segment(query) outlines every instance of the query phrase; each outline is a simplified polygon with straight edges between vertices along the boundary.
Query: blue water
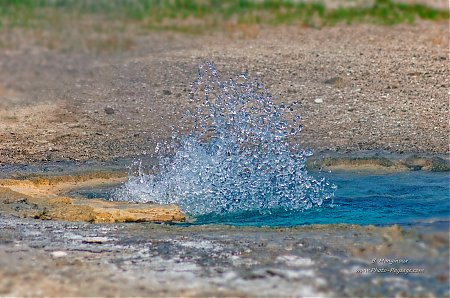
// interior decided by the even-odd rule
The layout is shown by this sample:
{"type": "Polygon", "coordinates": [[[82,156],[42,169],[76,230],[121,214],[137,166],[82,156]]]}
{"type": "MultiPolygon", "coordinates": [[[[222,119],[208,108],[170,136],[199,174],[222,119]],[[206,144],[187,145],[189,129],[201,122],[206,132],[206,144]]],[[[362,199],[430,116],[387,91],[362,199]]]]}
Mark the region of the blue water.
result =
{"type": "Polygon", "coordinates": [[[338,187],[335,193],[334,204],[330,206],[315,207],[307,210],[290,212],[283,209],[274,210],[269,214],[262,214],[258,212],[239,212],[223,215],[209,214],[196,217],[195,224],[202,224],[215,223],[239,226],[292,226],[314,224],[336,224],[340,223],[366,225],[388,225],[392,224],[409,225],[423,224],[429,221],[442,222],[448,228],[448,223],[450,206],[449,201],[449,173],[433,173],[418,171],[386,174],[349,173],[345,172],[326,174],[327,178],[334,182],[338,187]]]}
{"type": "MultiPolygon", "coordinates": [[[[257,211],[233,212],[218,215],[213,213],[192,217],[188,224],[224,224],[236,226],[262,226],[285,227],[314,224],[335,224],[384,225],[399,224],[405,226],[428,225],[426,224],[440,225],[443,230],[448,230],[450,214],[449,191],[449,173],[434,173],[421,171],[386,174],[377,174],[342,172],[316,174],[326,176],[338,186],[333,203],[301,211],[287,211],[282,208],[270,210],[270,213],[261,213],[257,211]]],[[[118,185],[111,185],[94,189],[82,189],[75,191],[71,195],[93,198],[110,198],[118,185]]]]}

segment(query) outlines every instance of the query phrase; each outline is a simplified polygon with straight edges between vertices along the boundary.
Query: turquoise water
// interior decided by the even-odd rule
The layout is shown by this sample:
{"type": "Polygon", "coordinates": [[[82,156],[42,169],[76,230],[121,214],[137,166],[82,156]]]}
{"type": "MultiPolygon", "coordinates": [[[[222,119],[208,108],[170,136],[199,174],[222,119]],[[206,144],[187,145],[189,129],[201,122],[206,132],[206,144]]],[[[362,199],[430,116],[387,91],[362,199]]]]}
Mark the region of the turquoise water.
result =
{"type": "MultiPolygon", "coordinates": [[[[192,217],[193,221],[188,224],[224,224],[238,226],[276,226],[285,227],[314,224],[336,224],[340,223],[366,225],[384,225],[399,224],[405,226],[426,225],[431,224],[439,228],[448,229],[449,213],[450,208],[449,199],[449,173],[433,173],[421,171],[384,174],[352,173],[348,172],[328,173],[317,174],[318,176],[323,175],[337,185],[333,204],[328,204],[301,211],[287,211],[283,209],[273,209],[268,213],[262,213],[258,211],[232,212],[224,214],[208,214],[192,217]]],[[[103,188],[79,190],[71,194],[91,198],[109,198],[112,194],[117,185],[112,185],[103,188]]]]}
{"type": "Polygon", "coordinates": [[[340,223],[366,225],[388,225],[392,224],[409,225],[424,224],[431,221],[443,225],[448,229],[449,209],[449,173],[432,173],[419,171],[389,174],[352,173],[344,172],[329,174],[325,175],[338,186],[336,191],[333,205],[312,208],[307,210],[299,211],[272,210],[271,214],[261,214],[257,212],[249,212],[231,213],[224,215],[209,214],[196,217],[195,224],[219,223],[240,226],[292,226],[314,224],[335,224],[340,223]]]}

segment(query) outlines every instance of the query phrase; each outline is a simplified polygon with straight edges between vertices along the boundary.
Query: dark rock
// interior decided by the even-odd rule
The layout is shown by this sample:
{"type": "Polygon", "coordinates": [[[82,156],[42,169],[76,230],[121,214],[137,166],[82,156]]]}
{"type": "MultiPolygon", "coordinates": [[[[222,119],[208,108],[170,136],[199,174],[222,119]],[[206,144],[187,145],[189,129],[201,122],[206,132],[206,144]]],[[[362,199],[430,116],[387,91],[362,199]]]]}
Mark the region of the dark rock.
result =
{"type": "Polygon", "coordinates": [[[107,108],[104,108],[105,113],[109,115],[114,114],[115,112],[115,110],[114,109],[110,107],[105,107],[107,108]]]}
{"type": "Polygon", "coordinates": [[[425,170],[435,172],[440,172],[449,171],[450,169],[450,165],[448,161],[442,158],[436,156],[432,158],[413,155],[405,160],[404,163],[409,169],[414,171],[417,170],[425,170]]]}
{"type": "Polygon", "coordinates": [[[161,91],[163,92],[163,95],[171,95],[172,94],[170,90],[163,89],[165,90],[161,91]]]}
{"type": "Polygon", "coordinates": [[[410,169],[410,170],[415,171],[421,170],[423,167],[427,166],[428,161],[427,160],[427,159],[420,157],[416,155],[414,155],[409,157],[404,161],[404,165],[410,169]]]}
{"type": "Polygon", "coordinates": [[[328,85],[332,85],[337,88],[341,88],[345,87],[346,83],[345,79],[341,77],[335,77],[328,79],[323,82],[323,83],[328,85]]]}
{"type": "Polygon", "coordinates": [[[448,171],[450,170],[450,166],[448,161],[444,160],[443,158],[437,157],[433,157],[431,161],[431,164],[430,171],[435,172],[441,172],[448,171]]]}
{"type": "Polygon", "coordinates": [[[343,82],[343,79],[340,77],[334,77],[329,79],[328,79],[324,81],[325,84],[329,84],[332,85],[343,82]]]}
{"type": "Polygon", "coordinates": [[[423,166],[419,165],[409,165],[408,168],[413,171],[419,171],[421,170],[423,166]]]}

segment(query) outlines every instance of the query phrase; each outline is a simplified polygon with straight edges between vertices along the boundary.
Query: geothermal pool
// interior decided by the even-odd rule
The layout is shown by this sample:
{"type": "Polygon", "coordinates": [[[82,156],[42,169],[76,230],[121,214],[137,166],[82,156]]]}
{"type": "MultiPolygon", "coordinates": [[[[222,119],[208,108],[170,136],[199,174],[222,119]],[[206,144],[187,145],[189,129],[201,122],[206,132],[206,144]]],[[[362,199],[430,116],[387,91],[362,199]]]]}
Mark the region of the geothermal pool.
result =
{"type": "MultiPolygon", "coordinates": [[[[338,185],[333,200],[326,205],[305,210],[288,210],[277,208],[261,211],[251,211],[231,212],[223,214],[208,213],[191,217],[190,224],[224,224],[236,226],[260,226],[287,227],[312,224],[337,224],[341,223],[350,224],[383,226],[397,224],[404,227],[422,225],[430,225],[438,229],[448,229],[449,212],[450,208],[448,196],[449,192],[449,176],[447,172],[437,173],[420,171],[383,174],[378,174],[363,172],[349,172],[341,171],[334,173],[321,173],[337,185],[338,185]]],[[[74,190],[69,195],[91,198],[102,198],[111,199],[119,185],[110,185],[96,188],[74,190]]]]}

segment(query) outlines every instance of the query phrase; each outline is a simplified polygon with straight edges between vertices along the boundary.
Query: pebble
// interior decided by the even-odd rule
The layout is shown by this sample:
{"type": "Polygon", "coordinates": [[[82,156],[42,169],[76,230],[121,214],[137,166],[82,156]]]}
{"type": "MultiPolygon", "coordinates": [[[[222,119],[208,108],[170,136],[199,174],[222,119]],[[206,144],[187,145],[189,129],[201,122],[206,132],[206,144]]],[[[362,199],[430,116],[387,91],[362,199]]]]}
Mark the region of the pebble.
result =
{"type": "Polygon", "coordinates": [[[60,258],[64,257],[68,255],[67,252],[61,251],[53,251],[55,252],[51,252],[52,259],[53,258],[60,258]]]}
{"type": "Polygon", "coordinates": [[[110,107],[105,107],[107,108],[104,108],[105,113],[109,115],[114,114],[115,112],[115,110],[114,109],[110,107]]]}
{"type": "Polygon", "coordinates": [[[323,103],[323,98],[319,97],[315,99],[314,102],[317,103],[323,103]]]}
{"type": "Polygon", "coordinates": [[[342,78],[338,77],[333,77],[324,81],[324,84],[327,84],[332,85],[337,83],[343,80],[342,78]]]}
{"type": "Polygon", "coordinates": [[[101,244],[108,241],[110,239],[106,237],[90,237],[88,238],[84,238],[82,242],[84,243],[97,244],[101,244]]]}
{"type": "Polygon", "coordinates": [[[283,255],[285,256],[280,256],[275,260],[280,261],[285,263],[289,266],[310,266],[314,265],[314,261],[312,259],[308,258],[304,258],[293,255],[283,255]]]}

